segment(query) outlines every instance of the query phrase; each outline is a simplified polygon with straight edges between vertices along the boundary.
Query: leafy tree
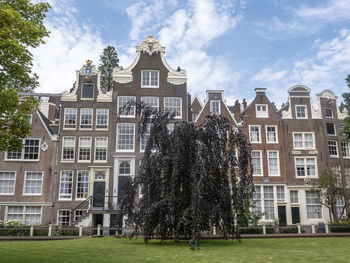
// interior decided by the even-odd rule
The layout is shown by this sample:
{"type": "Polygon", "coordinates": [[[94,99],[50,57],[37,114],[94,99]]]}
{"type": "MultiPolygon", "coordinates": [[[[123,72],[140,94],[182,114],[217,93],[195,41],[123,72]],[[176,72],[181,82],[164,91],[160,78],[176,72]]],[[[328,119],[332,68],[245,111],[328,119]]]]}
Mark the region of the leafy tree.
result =
{"type": "Polygon", "coordinates": [[[126,224],[133,229],[132,237],[142,233],[146,243],[156,235],[162,240],[171,239],[177,241],[181,238],[192,238],[190,242],[192,249],[194,244],[197,245],[202,231],[211,231],[212,227],[222,230],[224,237],[240,237],[236,221],[246,215],[246,204],[251,200],[253,189],[253,183],[250,164],[250,148],[243,133],[234,129],[225,117],[214,115],[208,115],[202,125],[197,127],[192,123],[181,122],[176,124],[173,132],[169,132],[167,126],[173,115],[148,108],[136,104],[136,112],[140,113],[139,134],[141,138],[151,124],[150,133],[138,176],[126,183],[126,194],[122,201],[121,207],[123,214],[127,216],[126,224]],[[137,200],[139,186],[141,188],[142,198],[137,200]],[[236,148],[239,153],[236,157],[236,148]]]}
{"type": "Polygon", "coordinates": [[[312,190],[318,192],[320,196],[320,203],[324,205],[329,208],[332,216],[333,220],[338,221],[345,215],[345,210],[348,206],[349,208],[350,192],[348,191],[347,178],[343,175],[339,175],[330,170],[325,170],[318,179],[315,179],[312,184],[313,186],[312,190]],[[344,202],[344,205],[342,209],[341,215],[338,216],[337,212],[336,203],[338,198],[342,198],[344,202]]]}
{"type": "MultiPolygon", "coordinates": [[[[342,112],[345,108],[349,114],[350,110],[350,92],[347,93],[343,93],[342,96],[344,98],[344,102],[341,102],[340,109],[342,112]]],[[[347,136],[347,139],[350,139],[350,118],[348,117],[346,118],[345,119],[345,125],[343,130],[342,131],[343,134],[347,136]]],[[[347,84],[347,85],[350,89],[350,73],[345,80],[347,84]]]]}
{"type": "Polygon", "coordinates": [[[38,101],[34,98],[20,99],[18,92],[22,91],[26,92],[31,91],[38,86],[38,75],[32,73],[32,55],[28,48],[35,48],[44,43],[43,38],[49,35],[43,23],[43,19],[50,6],[46,3],[40,3],[34,4],[27,0],[0,0],[0,117],[0,150],[13,150],[22,148],[21,139],[27,136],[30,132],[31,127],[29,123],[27,115],[38,106],[38,101]]]}
{"type": "Polygon", "coordinates": [[[100,57],[100,61],[101,63],[98,68],[101,72],[101,89],[103,92],[107,92],[113,88],[113,78],[112,73],[113,75],[113,70],[115,67],[119,67],[118,63],[119,63],[118,55],[114,47],[110,46],[108,46],[103,50],[103,54],[100,57]]]}

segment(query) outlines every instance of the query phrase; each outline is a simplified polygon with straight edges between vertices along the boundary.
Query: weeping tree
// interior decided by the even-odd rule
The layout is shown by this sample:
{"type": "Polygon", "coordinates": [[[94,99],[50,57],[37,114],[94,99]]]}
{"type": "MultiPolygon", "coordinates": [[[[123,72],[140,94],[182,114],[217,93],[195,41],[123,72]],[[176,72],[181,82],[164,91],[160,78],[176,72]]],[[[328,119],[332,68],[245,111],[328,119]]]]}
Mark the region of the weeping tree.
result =
{"type": "Polygon", "coordinates": [[[208,115],[202,125],[196,127],[193,123],[181,122],[176,123],[172,132],[168,127],[174,116],[167,112],[162,112],[142,104],[133,103],[128,105],[124,111],[134,106],[139,117],[139,138],[148,139],[143,159],[137,176],[125,183],[126,192],[121,204],[121,214],[126,217],[125,225],[133,229],[131,239],[142,233],[145,243],[156,236],[163,241],[167,239],[173,239],[177,241],[181,238],[191,238],[190,244],[192,249],[197,245],[201,235],[205,231],[211,231],[213,227],[221,230],[225,238],[239,238],[238,220],[244,220],[248,204],[252,198],[253,184],[250,163],[250,147],[244,134],[233,127],[225,117],[214,115],[208,115]],[[137,197],[140,189],[141,197],[137,197]]]}

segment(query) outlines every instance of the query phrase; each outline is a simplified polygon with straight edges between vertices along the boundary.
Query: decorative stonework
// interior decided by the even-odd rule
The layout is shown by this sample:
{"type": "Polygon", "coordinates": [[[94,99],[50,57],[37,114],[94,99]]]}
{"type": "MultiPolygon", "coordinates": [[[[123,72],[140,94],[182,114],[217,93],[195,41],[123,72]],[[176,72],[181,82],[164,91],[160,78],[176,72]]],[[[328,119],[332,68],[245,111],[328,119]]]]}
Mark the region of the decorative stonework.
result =
{"type": "Polygon", "coordinates": [[[165,51],[165,47],[162,47],[156,39],[152,36],[148,36],[141,44],[140,46],[136,46],[136,51],[138,52],[147,53],[150,55],[152,55],[154,53],[164,53],[165,51]]]}
{"type": "Polygon", "coordinates": [[[281,112],[282,114],[282,119],[292,119],[292,112],[290,98],[288,100],[288,106],[287,110],[285,110],[281,112]]]}
{"type": "Polygon", "coordinates": [[[317,97],[329,99],[333,99],[335,100],[337,99],[337,95],[336,97],[335,94],[330,90],[325,90],[319,94],[317,94],[317,97]]]}
{"type": "Polygon", "coordinates": [[[41,146],[41,150],[44,152],[46,152],[48,149],[48,145],[45,141],[41,146]]]}
{"type": "Polygon", "coordinates": [[[92,64],[92,60],[88,60],[87,59],[86,64],[83,65],[79,72],[82,75],[90,75],[97,74],[98,72],[95,66],[95,65],[92,64]]]}
{"type": "Polygon", "coordinates": [[[345,107],[341,113],[339,107],[337,107],[337,113],[338,119],[339,119],[343,120],[349,116],[348,113],[347,109],[345,107]]]}

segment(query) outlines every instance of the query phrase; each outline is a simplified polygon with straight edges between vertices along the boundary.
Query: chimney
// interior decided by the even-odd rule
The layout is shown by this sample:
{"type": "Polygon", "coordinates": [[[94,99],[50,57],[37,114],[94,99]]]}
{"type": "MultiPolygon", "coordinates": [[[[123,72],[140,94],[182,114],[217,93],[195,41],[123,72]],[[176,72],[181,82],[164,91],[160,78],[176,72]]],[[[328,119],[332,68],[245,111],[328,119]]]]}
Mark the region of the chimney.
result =
{"type": "Polygon", "coordinates": [[[241,119],[241,105],[238,100],[236,100],[233,109],[234,116],[237,122],[239,122],[241,119]]]}
{"type": "Polygon", "coordinates": [[[266,88],[255,88],[256,95],[258,95],[259,92],[259,95],[265,95],[266,91],[266,88]]]}
{"type": "Polygon", "coordinates": [[[243,105],[243,109],[244,111],[247,107],[247,103],[245,98],[244,98],[242,103],[243,105]]]}

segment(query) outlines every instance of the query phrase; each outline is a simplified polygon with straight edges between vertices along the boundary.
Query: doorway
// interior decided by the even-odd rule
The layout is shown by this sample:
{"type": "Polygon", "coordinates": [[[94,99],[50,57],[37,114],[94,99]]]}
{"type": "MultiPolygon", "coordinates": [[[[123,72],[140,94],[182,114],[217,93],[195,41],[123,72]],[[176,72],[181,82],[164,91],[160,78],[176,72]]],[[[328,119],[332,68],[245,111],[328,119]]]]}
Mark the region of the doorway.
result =
{"type": "Polygon", "coordinates": [[[292,219],[292,224],[296,224],[300,223],[300,212],[299,207],[291,207],[292,219]]]}
{"type": "Polygon", "coordinates": [[[279,226],[287,226],[286,213],[286,206],[278,206],[278,214],[279,222],[279,226]]]}
{"type": "Polygon", "coordinates": [[[105,182],[94,182],[93,191],[93,207],[103,208],[104,207],[105,193],[105,182]]]}

